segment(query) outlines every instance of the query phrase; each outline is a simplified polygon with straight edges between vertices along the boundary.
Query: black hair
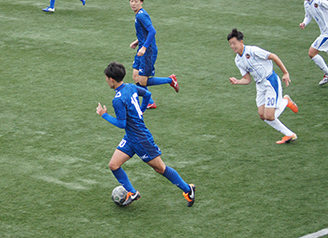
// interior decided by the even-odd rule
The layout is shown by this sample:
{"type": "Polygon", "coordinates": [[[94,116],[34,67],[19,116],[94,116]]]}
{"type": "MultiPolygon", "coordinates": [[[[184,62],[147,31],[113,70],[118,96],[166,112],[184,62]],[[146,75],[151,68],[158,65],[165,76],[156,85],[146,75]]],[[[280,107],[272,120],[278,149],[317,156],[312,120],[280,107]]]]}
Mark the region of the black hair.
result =
{"type": "Polygon", "coordinates": [[[105,75],[109,78],[113,78],[116,82],[121,82],[125,76],[126,74],[125,68],[122,64],[115,62],[111,62],[104,71],[105,75]]]}
{"type": "Polygon", "coordinates": [[[233,38],[236,37],[238,41],[244,40],[243,39],[244,36],[243,33],[239,31],[235,28],[234,28],[230,34],[229,32],[229,36],[228,34],[227,39],[228,41],[233,38]]]}

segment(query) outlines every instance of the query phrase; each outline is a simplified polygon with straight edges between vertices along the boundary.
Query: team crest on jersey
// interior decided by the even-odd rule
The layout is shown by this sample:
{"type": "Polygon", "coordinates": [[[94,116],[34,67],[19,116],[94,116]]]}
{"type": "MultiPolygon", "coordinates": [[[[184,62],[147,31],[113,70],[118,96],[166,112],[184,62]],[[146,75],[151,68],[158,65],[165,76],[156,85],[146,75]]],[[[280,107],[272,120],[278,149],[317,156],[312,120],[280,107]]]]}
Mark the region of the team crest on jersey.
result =
{"type": "Polygon", "coordinates": [[[121,92],[117,92],[115,96],[115,98],[121,97],[122,93],[121,95],[121,92]]]}
{"type": "Polygon", "coordinates": [[[318,8],[318,4],[316,2],[314,5],[315,8],[318,8]]]}
{"type": "Polygon", "coordinates": [[[248,54],[246,54],[246,58],[249,59],[250,59],[250,55],[248,54]]]}

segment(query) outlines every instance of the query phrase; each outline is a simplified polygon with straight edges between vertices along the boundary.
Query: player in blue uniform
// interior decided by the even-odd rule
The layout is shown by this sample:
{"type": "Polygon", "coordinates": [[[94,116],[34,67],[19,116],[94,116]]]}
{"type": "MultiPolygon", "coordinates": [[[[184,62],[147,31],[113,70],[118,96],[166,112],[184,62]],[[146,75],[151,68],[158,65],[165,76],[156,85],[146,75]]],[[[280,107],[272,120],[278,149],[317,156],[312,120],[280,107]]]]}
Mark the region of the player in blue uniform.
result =
{"type": "MultiPolygon", "coordinates": [[[[131,43],[130,47],[134,49],[138,46],[138,50],[133,63],[133,78],[136,84],[146,89],[148,85],[149,86],[165,84],[170,84],[178,93],[179,89],[179,85],[176,77],[173,73],[170,77],[149,77],[155,75],[155,67],[154,67],[157,57],[158,51],[155,38],[156,31],[152,24],[149,14],[142,8],[143,0],[129,0],[131,8],[136,13],[135,20],[135,25],[137,40],[131,43]]],[[[151,98],[148,108],[156,108],[156,105],[151,98]]]]}
{"type": "Polygon", "coordinates": [[[126,134],[115,151],[109,163],[109,167],[116,178],[128,192],[127,198],[123,204],[125,206],[140,198],[140,194],[131,184],[125,172],[121,167],[123,164],[136,154],[146,163],[152,167],[157,172],[165,177],[182,190],[184,196],[188,202],[188,206],[191,207],[195,200],[195,186],[192,184],[188,185],[173,168],[165,165],[161,158],[161,151],[155,143],[151,134],[144,124],[143,115],[151,97],[151,92],[132,84],[126,84],[122,81],[125,75],[125,69],[123,65],[112,61],[105,70],[106,80],[109,86],[117,92],[112,102],[116,117],[115,118],[107,114],[107,108],[99,103],[97,109],[97,113],[110,123],[126,131],[126,134]],[[139,96],[143,97],[142,106],[139,105],[139,96]]]}
{"type": "MultiPolygon", "coordinates": [[[[54,8],[55,4],[55,0],[50,0],[50,6],[47,6],[49,7],[43,9],[44,12],[48,12],[53,13],[55,10],[55,6],[54,8]]],[[[79,0],[81,1],[84,6],[85,4],[85,0],[79,0]]]]}

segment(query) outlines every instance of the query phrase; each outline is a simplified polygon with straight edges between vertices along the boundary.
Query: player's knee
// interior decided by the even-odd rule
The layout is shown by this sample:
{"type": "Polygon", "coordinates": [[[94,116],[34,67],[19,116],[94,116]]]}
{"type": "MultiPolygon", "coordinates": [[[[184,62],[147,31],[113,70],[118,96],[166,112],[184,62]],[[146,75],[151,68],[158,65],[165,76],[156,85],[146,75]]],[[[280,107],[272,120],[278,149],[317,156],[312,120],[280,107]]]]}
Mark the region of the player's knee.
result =
{"type": "Polygon", "coordinates": [[[157,173],[162,174],[165,172],[165,167],[161,167],[163,166],[159,167],[153,167],[153,168],[157,173]]]}
{"type": "Polygon", "coordinates": [[[312,59],[314,57],[318,54],[317,50],[310,48],[308,52],[309,57],[312,59]]]}
{"type": "Polygon", "coordinates": [[[273,115],[266,115],[265,118],[265,120],[270,121],[274,121],[275,120],[275,116],[273,115]]]}
{"type": "Polygon", "coordinates": [[[114,163],[110,161],[109,163],[109,167],[112,171],[116,170],[121,166],[119,166],[114,163]]]}
{"type": "Polygon", "coordinates": [[[259,114],[260,119],[264,121],[265,119],[264,115],[263,114],[259,114]]]}

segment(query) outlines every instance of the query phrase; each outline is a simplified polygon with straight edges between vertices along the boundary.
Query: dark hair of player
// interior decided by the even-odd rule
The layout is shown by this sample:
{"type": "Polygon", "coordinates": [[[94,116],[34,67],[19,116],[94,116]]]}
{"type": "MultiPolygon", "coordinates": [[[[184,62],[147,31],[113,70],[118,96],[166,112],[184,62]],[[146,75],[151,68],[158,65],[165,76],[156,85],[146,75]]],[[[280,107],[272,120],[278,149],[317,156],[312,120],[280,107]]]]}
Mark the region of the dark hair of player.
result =
{"type": "Polygon", "coordinates": [[[125,68],[122,64],[114,62],[111,62],[104,71],[105,75],[109,78],[113,78],[116,82],[121,82],[125,76],[126,74],[125,68]]]}
{"type": "Polygon", "coordinates": [[[229,36],[228,34],[227,39],[228,41],[233,38],[236,37],[238,41],[244,40],[243,39],[244,36],[243,33],[239,31],[235,28],[234,28],[230,34],[229,32],[229,36]]]}

